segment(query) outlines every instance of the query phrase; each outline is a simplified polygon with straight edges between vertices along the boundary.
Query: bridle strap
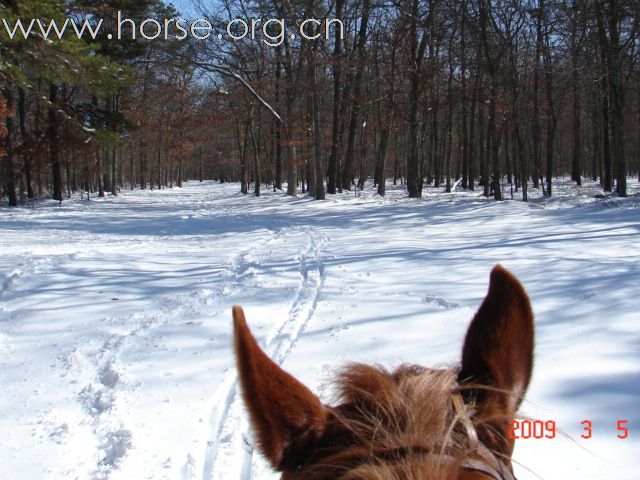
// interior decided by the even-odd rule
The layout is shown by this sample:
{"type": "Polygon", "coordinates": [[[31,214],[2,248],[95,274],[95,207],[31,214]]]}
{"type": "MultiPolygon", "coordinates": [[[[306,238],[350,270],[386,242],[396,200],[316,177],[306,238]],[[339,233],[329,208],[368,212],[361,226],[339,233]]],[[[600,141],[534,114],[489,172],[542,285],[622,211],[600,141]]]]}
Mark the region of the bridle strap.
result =
{"type": "Polygon", "coordinates": [[[467,470],[480,472],[489,476],[496,480],[516,480],[511,470],[504,465],[496,456],[492,451],[479,441],[476,429],[469,417],[465,413],[464,403],[460,394],[454,394],[452,397],[452,404],[459,420],[464,427],[468,437],[476,447],[476,454],[481,458],[469,458],[463,462],[461,466],[467,470]]]}
{"type": "MultiPolygon", "coordinates": [[[[517,480],[513,473],[501,462],[496,457],[486,446],[480,444],[477,451],[479,457],[466,459],[460,465],[464,470],[481,472],[495,480],[517,480]]],[[[416,453],[430,455],[433,453],[422,447],[413,446],[415,447],[402,447],[376,452],[373,456],[377,459],[389,460],[406,457],[409,453],[416,453]]],[[[454,459],[445,454],[444,458],[449,458],[454,459]]]]}
{"type": "Polygon", "coordinates": [[[514,475],[500,463],[498,461],[498,469],[495,468],[489,465],[484,461],[476,459],[468,459],[462,463],[462,467],[466,470],[480,472],[489,476],[496,480],[516,480],[514,475]]]}

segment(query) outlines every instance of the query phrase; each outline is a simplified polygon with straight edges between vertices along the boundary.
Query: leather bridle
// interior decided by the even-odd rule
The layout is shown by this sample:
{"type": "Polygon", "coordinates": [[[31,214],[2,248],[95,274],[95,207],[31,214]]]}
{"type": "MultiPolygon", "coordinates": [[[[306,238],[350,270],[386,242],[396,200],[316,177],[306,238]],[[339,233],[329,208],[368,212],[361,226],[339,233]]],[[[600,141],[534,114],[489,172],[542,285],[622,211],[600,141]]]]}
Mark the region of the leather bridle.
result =
{"type": "MultiPolygon", "coordinates": [[[[476,429],[471,420],[463,399],[460,393],[454,391],[451,396],[451,401],[455,417],[453,421],[452,429],[458,424],[462,426],[470,443],[473,447],[473,452],[472,456],[462,461],[460,467],[469,472],[478,472],[488,476],[495,480],[517,480],[511,469],[502,461],[487,447],[479,440],[476,429]]],[[[408,452],[418,452],[424,454],[431,455],[434,453],[422,447],[415,446],[394,449],[396,455],[406,456],[408,452]]],[[[413,373],[417,375],[425,371],[424,367],[414,367],[413,373]]],[[[445,453],[444,458],[449,457],[452,462],[456,460],[445,453]]]]}
{"type": "Polygon", "coordinates": [[[461,466],[468,471],[474,471],[482,473],[490,477],[495,480],[517,480],[511,470],[505,466],[503,462],[499,461],[493,453],[485,446],[480,444],[478,451],[478,455],[482,458],[474,458],[465,460],[461,466]]]}
{"type": "MultiPolygon", "coordinates": [[[[494,480],[517,480],[512,471],[491,452],[487,447],[482,444],[478,444],[474,457],[468,458],[461,462],[460,467],[466,471],[471,472],[479,472],[490,477],[494,480]]],[[[389,450],[371,452],[371,457],[378,461],[383,460],[396,460],[400,458],[406,457],[411,454],[435,455],[432,450],[428,450],[424,447],[420,446],[415,446],[411,447],[402,447],[389,450]]],[[[447,454],[439,457],[449,460],[453,463],[457,460],[447,454]]]]}
{"type": "Polygon", "coordinates": [[[466,412],[463,399],[460,394],[452,394],[452,400],[453,408],[456,413],[456,417],[463,426],[466,432],[467,436],[475,446],[475,457],[466,459],[461,465],[465,470],[479,472],[491,477],[495,480],[517,480],[512,471],[501,461],[497,457],[492,451],[479,441],[476,429],[466,412]]]}

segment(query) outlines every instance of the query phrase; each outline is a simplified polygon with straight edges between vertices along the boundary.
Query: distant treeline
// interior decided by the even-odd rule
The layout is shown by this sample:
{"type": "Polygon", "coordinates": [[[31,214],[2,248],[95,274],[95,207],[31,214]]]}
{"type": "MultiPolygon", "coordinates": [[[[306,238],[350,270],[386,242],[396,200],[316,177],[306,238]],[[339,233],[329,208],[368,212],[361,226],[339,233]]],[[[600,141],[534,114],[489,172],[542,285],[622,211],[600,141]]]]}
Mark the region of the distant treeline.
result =
{"type": "Polygon", "coordinates": [[[159,0],[26,0],[0,3],[0,195],[12,206],[41,195],[61,200],[75,192],[117,195],[123,188],[159,188],[181,185],[185,179],[240,181],[242,190],[260,195],[260,188],[286,189],[289,196],[305,191],[316,198],[361,186],[372,178],[383,196],[386,178],[405,184],[409,197],[420,197],[425,182],[449,191],[455,185],[501,199],[507,183],[527,200],[527,188],[540,189],[552,196],[554,177],[569,175],[579,185],[585,176],[600,181],[604,190],[627,195],[626,178],[640,173],[640,3],[636,0],[398,0],[394,2],[363,0],[194,1],[185,19],[171,6],[159,0]],[[23,26],[38,18],[41,25],[63,25],[67,19],[96,28],[79,37],[71,28],[61,39],[40,32],[25,39],[14,33],[19,18],[23,26]],[[137,36],[114,37],[121,18],[131,19],[123,28],[139,28],[137,36]],[[155,34],[157,26],[179,26],[181,35],[155,34]],[[253,26],[253,35],[243,34],[243,25],[253,26]]]}

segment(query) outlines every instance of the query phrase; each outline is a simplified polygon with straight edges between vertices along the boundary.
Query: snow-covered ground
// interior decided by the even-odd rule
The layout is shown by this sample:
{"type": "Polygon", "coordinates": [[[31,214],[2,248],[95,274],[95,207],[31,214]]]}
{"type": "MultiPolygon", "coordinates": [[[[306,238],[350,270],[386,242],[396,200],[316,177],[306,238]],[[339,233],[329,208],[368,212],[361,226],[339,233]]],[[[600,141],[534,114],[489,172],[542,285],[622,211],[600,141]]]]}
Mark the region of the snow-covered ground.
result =
{"type": "Polygon", "coordinates": [[[456,363],[468,323],[486,291],[489,271],[498,261],[518,276],[531,297],[537,320],[535,373],[522,414],[556,422],[560,432],[554,440],[519,440],[514,457],[518,479],[637,479],[640,468],[640,187],[632,181],[629,199],[594,199],[597,188],[560,183],[552,200],[542,200],[534,190],[530,204],[513,201],[497,202],[464,192],[446,194],[428,189],[423,200],[409,200],[398,186],[383,200],[369,191],[340,195],[321,202],[266,192],[261,198],[239,195],[237,184],[189,183],[182,189],[124,192],[120,197],[36,204],[36,208],[0,208],[0,479],[241,480],[278,478],[251,448],[245,413],[239,400],[230,341],[232,304],[243,304],[252,329],[270,355],[327,400],[331,372],[349,359],[393,366],[406,361],[430,366],[456,363]],[[583,419],[593,422],[592,439],[581,439],[583,419]],[[617,421],[626,419],[629,438],[618,439],[617,421]]]}

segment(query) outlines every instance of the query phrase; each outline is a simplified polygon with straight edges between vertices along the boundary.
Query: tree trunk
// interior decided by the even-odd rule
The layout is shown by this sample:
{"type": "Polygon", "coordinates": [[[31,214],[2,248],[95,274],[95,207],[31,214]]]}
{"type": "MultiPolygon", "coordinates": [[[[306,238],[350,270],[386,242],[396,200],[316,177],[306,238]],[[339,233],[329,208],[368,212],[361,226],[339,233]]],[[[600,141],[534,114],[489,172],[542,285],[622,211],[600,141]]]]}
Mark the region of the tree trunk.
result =
{"type": "MultiPolygon", "coordinates": [[[[26,116],[26,101],[24,89],[20,88],[18,90],[18,108],[20,128],[22,140],[23,144],[27,139],[26,116]]],[[[27,197],[31,200],[34,196],[32,173],[31,153],[23,153],[24,173],[27,192],[27,197]]]]}
{"type": "MultiPolygon", "coordinates": [[[[450,194],[452,190],[451,167],[451,160],[453,148],[453,87],[454,65],[454,60],[450,56],[449,61],[449,72],[447,84],[447,104],[446,129],[445,150],[444,157],[446,181],[446,192],[450,194]]],[[[452,52],[453,40],[454,31],[452,34],[451,40],[449,43],[449,52],[452,52]]]]}
{"type": "Polygon", "coordinates": [[[118,195],[118,189],[119,185],[118,178],[119,149],[116,144],[112,149],[111,154],[112,158],[111,169],[112,167],[111,180],[111,193],[114,197],[118,195]]]}
{"type": "MultiPolygon", "coordinates": [[[[292,126],[288,124],[284,127],[286,150],[287,174],[287,196],[297,197],[297,186],[298,176],[295,155],[295,148],[293,144],[292,131],[292,126]]],[[[293,116],[293,91],[287,95],[287,119],[291,119],[293,116]]],[[[292,90],[293,86],[290,87],[292,90]]]]}
{"type": "Polygon", "coordinates": [[[381,132],[380,143],[378,151],[377,168],[379,173],[378,178],[378,187],[377,191],[380,196],[385,196],[386,192],[386,177],[385,173],[386,169],[386,162],[390,132],[389,126],[385,126],[381,132]]]}
{"type": "Polygon", "coordinates": [[[295,147],[293,142],[294,128],[294,113],[296,89],[293,67],[291,64],[291,59],[288,57],[285,64],[286,76],[285,107],[286,115],[283,127],[285,150],[286,154],[287,184],[287,195],[293,197],[297,196],[298,177],[296,155],[295,147]]]}
{"type": "MultiPolygon", "coordinates": [[[[420,5],[418,0],[414,0],[412,4],[412,10],[410,18],[409,30],[410,52],[410,64],[408,73],[409,79],[409,93],[408,98],[409,102],[408,133],[407,170],[406,175],[409,198],[421,198],[423,178],[418,149],[418,110],[421,91],[420,72],[428,37],[425,27],[422,38],[418,42],[418,22],[420,14],[420,5]]],[[[432,17],[433,4],[428,16],[432,17]]]]}
{"type": "MultiPolygon", "coordinates": [[[[280,122],[275,122],[275,162],[274,189],[282,190],[283,168],[282,135],[282,126],[280,122]]],[[[279,104],[280,100],[281,67],[281,47],[278,45],[275,50],[276,57],[275,72],[275,80],[274,91],[276,104],[279,104]]]]}
{"type": "Polygon", "coordinates": [[[602,186],[604,191],[609,192],[613,190],[612,160],[611,156],[610,133],[609,110],[609,87],[606,73],[604,74],[600,80],[601,90],[601,104],[600,113],[602,144],[602,159],[603,167],[602,186]]]}
{"type": "Polygon", "coordinates": [[[609,192],[613,191],[613,179],[611,151],[611,146],[610,141],[613,135],[611,134],[613,120],[612,115],[612,89],[613,91],[612,79],[610,75],[611,55],[609,39],[607,35],[605,23],[602,9],[601,0],[594,1],[596,13],[597,27],[601,54],[602,74],[600,82],[601,88],[601,108],[603,163],[604,169],[603,190],[609,192]]]}
{"type": "Polygon", "coordinates": [[[483,194],[486,198],[490,196],[490,186],[487,153],[488,138],[487,131],[485,124],[485,113],[480,109],[479,112],[479,123],[478,127],[479,131],[479,146],[480,168],[480,173],[483,189],[483,194]]]}
{"type": "Polygon", "coordinates": [[[96,150],[96,158],[97,180],[99,196],[101,198],[105,197],[105,192],[102,174],[102,163],[100,151],[98,147],[96,150]]]}
{"type": "Polygon", "coordinates": [[[522,200],[527,203],[528,200],[528,171],[527,158],[525,152],[524,143],[522,139],[522,134],[519,125],[516,125],[516,137],[517,151],[518,157],[520,164],[520,180],[522,191],[522,200]]]}
{"type": "Polygon", "coordinates": [[[469,184],[470,176],[470,170],[469,166],[470,160],[470,144],[468,131],[469,119],[468,97],[467,90],[467,68],[466,45],[466,26],[467,12],[463,5],[461,15],[460,50],[460,73],[461,83],[460,87],[461,105],[461,116],[460,120],[461,136],[461,156],[460,160],[462,169],[461,176],[461,185],[463,189],[467,189],[469,184]]]}
{"type": "Polygon", "coordinates": [[[623,82],[622,62],[620,33],[618,27],[621,7],[618,0],[609,0],[608,23],[609,34],[608,39],[608,71],[610,79],[611,117],[611,129],[616,177],[616,191],[620,197],[627,197],[627,164],[625,152],[624,109],[625,94],[623,82]]]}
{"type": "Polygon", "coordinates": [[[573,85],[573,143],[572,166],[572,179],[580,187],[582,183],[581,179],[582,173],[582,141],[581,134],[580,103],[581,105],[578,83],[578,75],[577,66],[574,66],[572,75],[573,85]]]}
{"type": "MultiPolygon", "coordinates": [[[[120,184],[118,176],[119,158],[119,138],[113,147],[112,156],[112,161],[111,168],[112,166],[111,183],[111,192],[113,196],[117,196],[120,184]]],[[[112,111],[117,117],[119,113],[119,94],[114,94],[112,97],[112,111]]],[[[117,125],[114,129],[117,133],[119,129],[117,125]]]]}
{"type": "MultiPolygon", "coordinates": [[[[477,175],[475,156],[476,156],[476,152],[481,150],[476,141],[476,122],[475,120],[476,114],[477,107],[479,111],[478,102],[480,75],[476,68],[474,78],[474,84],[471,97],[470,104],[469,122],[470,122],[468,147],[469,147],[468,157],[469,159],[468,174],[469,178],[468,183],[468,188],[471,192],[475,190],[476,175],[477,175]]],[[[478,117],[482,116],[480,111],[478,117]]]]}
{"type": "Polygon", "coordinates": [[[548,26],[544,10],[544,2],[540,0],[541,9],[543,10],[541,14],[544,20],[544,35],[543,56],[547,106],[547,127],[546,150],[546,180],[547,186],[546,195],[552,197],[553,162],[554,156],[556,125],[557,124],[553,94],[553,71],[548,26]]]}
{"type": "Polygon", "coordinates": [[[312,70],[312,93],[312,99],[313,103],[312,108],[313,122],[313,139],[314,161],[313,169],[315,167],[315,196],[316,200],[325,200],[325,193],[324,178],[325,176],[322,159],[322,139],[320,119],[319,96],[318,87],[317,89],[315,80],[316,74],[315,66],[312,70]]]}
{"type": "Polygon", "coordinates": [[[238,146],[240,153],[240,165],[241,193],[246,194],[248,193],[248,172],[247,157],[249,134],[249,129],[250,115],[243,133],[239,123],[237,125],[237,132],[238,146]]]}
{"type": "Polygon", "coordinates": [[[342,187],[347,190],[350,190],[354,174],[353,171],[355,151],[355,142],[360,119],[361,97],[361,86],[364,68],[366,49],[367,29],[371,5],[370,0],[363,0],[363,8],[360,29],[358,33],[357,58],[356,71],[353,84],[352,99],[352,105],[344,167],[342,171],[342,187]]]}
{"type": "Polygon", "coordinates": [[[366,176],[365,165],[365,160],[368,153],[367,131],[366,127],[367,121],[367,112],[365,112],[361,129],[360,130],[360,166],[359,170],[357,188],[362,191],[364,189],[366,176]]]}
{"type": "Polygon", "coordinates": [[[255,184],[254,193],[256,197],[261,197],[261,180],[260,169],[259,148],[258,143],[256,140],[252,118],[250,115],[249,123],[249,127],[251,138],[252,145],[254,156],[254,174],[255,184]]]}
{"type": "Polygon", "coordinates": [[[58,132],[58,121],[56,113],[58,92],[58,86],[50,82],[49,89],[49,97],[50,103],[49,110],[49,154],[52,171],[53,191],[53,198],[61,203],[63,199],[62,170],[60,159],[58,132]]]}
{"type": "Polygon", "coordinates": [[[541,145],[542,145],[540,119],[540,73],[541,65],[540,58],[542,54],[542,44],[543,40],[542,27],[542,17],[539,9],[536,16],[536,40],[533,86],[532,140],[533,146],[533,188],[540,188],[540,181],[542,174],[541,145]]]}
{"type": "MultiPolygon", "coordinates": [[[[497,60],[492,57],[491,49],[489,41],[489,18],[490,14],[487,0],[481,0],[480,5],[480,30],[482,42],[485,54],[485,59],[489,76],[489,109],[487,131],[487,166],[490,159],[492,167],[492,178],[491,182],[494,190],[494,200],[502,200],[501,177],[497,135],[496,134],[496,104],[498,99],[497,60]]],[[[486,186],[485,187],[485,193],[487,193],[486,186]]]]}
{"type": "Polygon", "coordinates": [[[584,35],[579,36],[578,27],[578,16],[580,15],[578,3],[574,0],[571,7],[572,12],[571,45],[572,76],[573,124],[573,140],[572,163],[572,179],[579,186],[581,186],[582,167],[583,159],[583,152],[581,130],[581,104],[579,74],[579,50],[581,41],[584,35]]]}
{"type": "MultiPolygon", "coordinates": [[[[333,56],[332,67],[334,80],[333,89],[332,130],[330,155],[329,159],[328,174],[327,193],[332,194],[336,194],[336,187],[339,181],[338,177],[339,143],[341,99],[342,49],[342,38],[336,32],[333,56]]],[[[343,11],[345,0],[336,0],[336,18],[342,18],[343,11]]]]}
{"type": "Polygon", "coordinates": [[[6,118],[5,154],[5,161],[6,187],[9,206],[17,206],[16,183],[16,175],[14,163],[14,147],[13,143],[14,139],[14,115],[13,111],[15,106],[13,91],[10,87],[4,88],[4,94],[6,101],[6,107],[8,111],[6,118]]]}

